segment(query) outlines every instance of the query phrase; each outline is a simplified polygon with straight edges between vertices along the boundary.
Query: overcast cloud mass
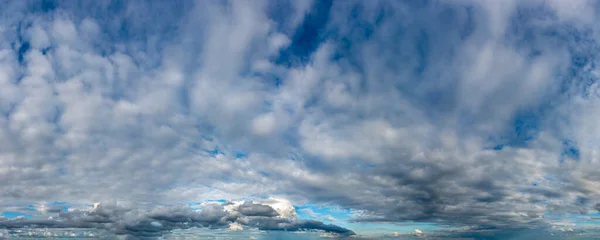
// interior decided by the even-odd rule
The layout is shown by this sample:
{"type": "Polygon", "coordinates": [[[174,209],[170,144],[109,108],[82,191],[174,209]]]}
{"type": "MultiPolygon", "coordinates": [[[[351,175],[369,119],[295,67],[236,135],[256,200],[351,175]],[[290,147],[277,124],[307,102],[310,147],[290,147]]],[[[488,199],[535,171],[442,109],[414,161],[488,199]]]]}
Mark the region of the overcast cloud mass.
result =
{"type": "Polygon", "coordinates": [[[239,234],[232,237],[274,239],[283,231],[302,237],[366,238],[371,237],[459,237],[483,239],[533,239],[575,235],[585,238],[598,238],[600,219],[600,88],[598,68],[600,32],[597,1],[575,0],[486,1],[464,0],[401,1],[397,0],[265,0],[87,1],[13,0],[0,3],[0,236],[74,234],[78,236],[114,236],[131,239],[175,238],[193,230],[208,234],[239,234]],[[409,226],[407,232],[381,231],[374,235],[365,228],[409,226]]]}

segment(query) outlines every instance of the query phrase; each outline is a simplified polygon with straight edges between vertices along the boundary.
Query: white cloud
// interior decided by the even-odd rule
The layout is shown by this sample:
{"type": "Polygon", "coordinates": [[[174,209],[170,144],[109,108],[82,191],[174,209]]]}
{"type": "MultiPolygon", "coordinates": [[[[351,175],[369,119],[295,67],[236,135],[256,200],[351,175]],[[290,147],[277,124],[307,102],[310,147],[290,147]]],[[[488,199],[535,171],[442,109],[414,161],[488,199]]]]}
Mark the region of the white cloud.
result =
{"type": "Polygon", "coordinates": [[[280,198],[269,198],[271,199],[259,200],[255,202],[258,203],[266,205],[267,205],[273,208],[281,217],[286,218],[294,219],[297,218],[297,214],[294,207],[289,200],[280,198]]]}
{"type": "Polygon", "coordinates": [[[239,231],[243,230],[243,228],[239,223],[235,222],[233,224],[232,222],[229,226],[229,229],[233,231],[239,231]]]}
{"type": "Polygon", "coordinates": [[[273,114],[271,113],[267,113],[259,116],[255,118],[252,122],[252,124],[253,132],[258,135],[268,135],[272,133],[275,129],[276,125],[276,120],[273,114]]]}

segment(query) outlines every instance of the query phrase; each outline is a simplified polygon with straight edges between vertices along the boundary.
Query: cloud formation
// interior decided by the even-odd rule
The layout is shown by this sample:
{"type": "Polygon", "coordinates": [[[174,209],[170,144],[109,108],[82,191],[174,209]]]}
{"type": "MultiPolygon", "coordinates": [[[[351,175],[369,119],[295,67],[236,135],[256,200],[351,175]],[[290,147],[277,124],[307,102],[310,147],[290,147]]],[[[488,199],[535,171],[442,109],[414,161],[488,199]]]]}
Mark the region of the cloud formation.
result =
{"type": "Polygon", "coordinates": [[[355,235],[353,231],[341,227],[312,220],[302,220],[291,218],[277,217],[278,213],[268,205],[256,204],[245,202],[235,208],[226,210],[223,204],[213,203],[204,205],[200,211],[194,211],[188,206],[163,207],[148,209],[120,206],[115,203],[102,203],[87,211],[77,211],[60,212],[57,217],[45,219],[28,219],[24,218],[6,219],[0,219],[0,228],[9,229],[33,228],[86,229],[104,230],[110,233],[126,236],[132,238],[157,238],[176,229],[203,228],[224,228],[234,224],[239,228],[247,226],[263,230],[301,231],[319,230],[344,236],[355,235]]]}
{"type": "MultiPolygon", "coordinates": [[[[564,1],[552,0],[487,2],[464,0],[438,1],[182,1],[103,1],[99,2],[45,1],[9,1],[0,3],[0,176],[0,212],[10,210],[7,206],[25,206],[58,200],[75,204],[113,200],[154,205],[222,199],[257,199],[276,195],[297,204],[320,203],[354,210],[351,222],[425,222],[477,232],[551,228],[554,223],[543,216],[549,213],[586,214],[600,209],[598,166],[600,99],[596,66],[598,49],[597,2],[581,0],[566,7],[564,1]]],[[[228,204],[203,208],[201,215],[189,209],[158,209],[147,211],[103,207],[90,212],[61,212],[60,220],[2,219],[0,227],[14,228],[27,224],[43,227],[92,227],[135,236],[157,236],[171,230],[194,226],[221,227],[232,223],[269,230],[315,229],[344,234],[352,231],[312,220],[293,220],[296,213],[268,203],[247,203],[235,205],[237,215],[225,210],[228,204]]],[[[45,208],[40,214],[55,213],[61,209],[45,208]]]]}

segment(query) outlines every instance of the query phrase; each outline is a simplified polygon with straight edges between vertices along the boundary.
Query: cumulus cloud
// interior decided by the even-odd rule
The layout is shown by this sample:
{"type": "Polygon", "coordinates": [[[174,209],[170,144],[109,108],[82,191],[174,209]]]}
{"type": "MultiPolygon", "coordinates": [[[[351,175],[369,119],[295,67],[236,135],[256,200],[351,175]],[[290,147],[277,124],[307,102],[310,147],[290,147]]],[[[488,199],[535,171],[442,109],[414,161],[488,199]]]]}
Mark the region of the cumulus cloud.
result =
{"type": "Polygon", "coordinates": [[[581,214],[599,208],[598,152],[600,129],[596,120],[600,114],[596,64],[598,57],[596,3],[583,0],[567,7],[560,1],[506,1],[502,3],[462,0],[424,2],[402,1],[183,1],[171,2],[111,1],[77,3],[69,1],[10,1],[0,3],[0,183],[0,207],[7,212],[17,205],[19,212],[31,211],[28,206],[36,206],[35,214],[59,214],[60,220],[2,220],[0,227],[14,228],[27,224],[43,227],[94,227],[120,234],[155,236],[179,228],[252,226],[268,230],[316,229],[345,234],[350,230],[312,220],[298,220],[292,204],[321,203],[354,210],[353,222],[427,222],[472,230],[542,228],[550,225],[544,214],[554,212],[581,214]],[[92,210],[63,212],[60,207],[40,204],[55,200],[84,204],[110,200],[151,205],[223,199],[260,199],[256,196],[281,196],[281,200],[260,200],[203,206],[201,215],[187,208],[161,208],[145,211],[102,205],[92,210]]]}
{"type": "Polygon", "coordinates": [[[270,217],[274,217],[279,215],[271,206],[260,204],[254,204],[247,202],[246,202],[238,207],[238,211],[242,214],[248,216],[259,216],[270,217]]]}
{"type": "Polygon", "coordinates": [[[52,228],[69,229],[74,228],[104,230],[110,233],[138,238],[160,237],[174,230],[204,227],[209,228],[228,228],[232,230],[243,230],[242,225],[263,230],[308,231],[320,230],[342,236],[355,235],[352,231],[341,227],[312,220],[301,220],[278,217],[273,209],[266,205],[246,203],[229,210],[224,209],[225,204],[212,203],[203,205],[202,210],[196,211],[187,206],[175,206],[146,209],[142,207],[133,207],[119,205],[115,203],[101,204],[91,210],[80,210],[61,212],[56,218],[46,219],[28,219],[24,218],[6,219],[0,219],[0,227],[7,229],[19,229],[52,228]]]}

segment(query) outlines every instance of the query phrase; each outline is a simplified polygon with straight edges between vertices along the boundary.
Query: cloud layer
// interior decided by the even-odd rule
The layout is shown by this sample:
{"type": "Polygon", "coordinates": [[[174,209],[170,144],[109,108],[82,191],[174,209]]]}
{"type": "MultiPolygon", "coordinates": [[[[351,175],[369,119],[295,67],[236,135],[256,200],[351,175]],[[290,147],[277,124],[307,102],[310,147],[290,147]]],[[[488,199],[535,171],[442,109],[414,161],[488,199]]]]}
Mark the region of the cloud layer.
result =
{"type": "MultiPolygon", "coordinates": [[[[494,229],[505,231],[528,228],[545,229],[555,224],[543,216],[549,213],[585,214],[598,211],[600,201],[598,163],[600,100],[596,62],[598,55],[597,4],[593,1],[576,1],[567,5],[559,0],[485,2],[464,0],[436,1],[258,1],[106,1],[96,2],[46,1],[11,1],[0,3],[0,183],[0,206],[28,205],[46,201],[89,203],[110,200],[149,204],[180,204],[216,199],[260,199],[277,195],[299,205],[309,203],[324,204],[354,210],[352,222],[426,222],[476,231],[494,229]]],[[[100,208],[88,213],[63,213],[59,220],[2,220],[0,227],[15,228],[25,223],[48,227],[91,227],[138,236],[154,236],[173,229],[231,223],[271,230],[316,229],[345,234],[351,230],[310,220],[291,220],[267,205],[238,205],[239,217],[223,212],[223,205],[199,214],[191,210],[168,209],[136,213],[136,224],[125,221],[130,211],[100,208]]]]}
{"type": "Polygon", "coordinates": [[[0,228],[9,229],[53,228],[66,229],[88,229],[103,230],[114,234],[121,235],[136,239],[141,238],[153,238],[160,237],[169,232],[176,229],[203,228],[221,228],[228,227],[233,230],[241,230],[243,225],[263,230],[297,231],[312,230],[319,230],[336,234],[340,236],[355,235],[352,231],[341,227],[312,220],[304,220],[281,217],[271,206],[267,205],[245,202],[242,204],[238,204],[232,208],[224,208],[235,203],[217,204],[219,203],[205,204],[200,211],[196,211],[189,207],[155,207],[151,209],[135,208],[120,206],[115,203],[104,203],[96,205],[92,210],[60,211],[58,216],[45,219],[27,219],[23,218],[7,219],[0,219],[0,228]]]}

